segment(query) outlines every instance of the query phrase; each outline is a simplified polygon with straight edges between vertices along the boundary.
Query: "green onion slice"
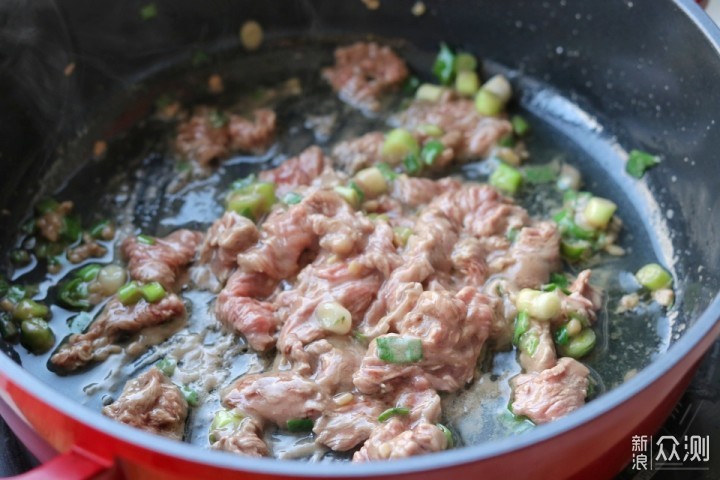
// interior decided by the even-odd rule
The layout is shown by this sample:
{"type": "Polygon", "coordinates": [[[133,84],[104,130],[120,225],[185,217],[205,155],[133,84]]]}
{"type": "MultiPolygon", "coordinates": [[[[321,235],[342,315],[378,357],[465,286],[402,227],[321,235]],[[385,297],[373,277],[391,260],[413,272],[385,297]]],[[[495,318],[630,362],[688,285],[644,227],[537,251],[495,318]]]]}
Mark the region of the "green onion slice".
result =
{"type": "Polygon", "coordinates": [[[411,363],[419,361],[423,359],[423,352],[422,341],[417,338],[394,336],[385,336],[376,339],[377,349],[377,357],[385,362],[398,364],[411,363]]]}
{"type": "Polygon", "coordinates": [[[287,420],[287,430],[292,433],[309,432],[313,430],[314,424],[313,420],[308,418],[300,418],[296,419],[291,419],[287,420]]]}
{"type": "Polygon", "coordinates": [[[626,166],[626,172],[633,177],[640,179],[646,171],[660,163],[660,160],[655,156],[643,151],[637,150],[631,150],[626,166]]]}

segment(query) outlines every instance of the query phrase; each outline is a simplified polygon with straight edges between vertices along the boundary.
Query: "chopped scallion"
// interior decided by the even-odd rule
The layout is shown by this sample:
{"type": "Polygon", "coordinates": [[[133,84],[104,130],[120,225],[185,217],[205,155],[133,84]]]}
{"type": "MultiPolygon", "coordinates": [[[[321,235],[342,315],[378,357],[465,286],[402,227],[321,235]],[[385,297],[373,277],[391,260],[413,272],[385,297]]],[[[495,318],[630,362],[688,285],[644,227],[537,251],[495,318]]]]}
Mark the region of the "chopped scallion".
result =
{"type": "Polygon", "coordinates": [[[567,345],[569,341],[569,336],[567,328],[564,324],[555,331],[554,337],[556,345],[567,345]]]}
{"type": "Polygon", "coordinates": [[[672,285],[672,276],[662,267],[655,263],[644,265],[641,269],[639,269],[635,275],[639,283],[644,287],[652,291],[653,291],[669,287],[672,285]]]}
{"type": "Polygon", "coordinates": [[[487,89],[481,88],[475,97],[475,107],[480,114],[486,116],[496,116],[501,113],[504,107],[504,104],[501,99],[487,89]]]}
{"type": "Polygon", "coordinates": [[[456,55],[455,60],[455,68],[456,72],[470,71],[474,72],[476,69],[478,64],[477,60],[475,56],[469,53],[465,52],[461,52],[456,55]]]}
{"type": "Polygon", "coordinates": [[[522,174],[515,168],[501,162],[490,176],[489,181],[490,184],[508,193],[513,194],[518,190],[522,182],[522,174]]]}
{"type": "Polygon", "coordinates": [[[420,160],[416,154],[410,153],[404,158],[403,162],[403,166],[408,175],[415,175],[419,174],[422,170],[422,164],[420,160]]]}
{"type": "Polygon", "coordinates": [[[442,431],[446,438],[447,442],[447,447],[445,448],[449,449],[453,448],[455,443],[454,440],[454,436],[452,432],[449,428],[442,424],[437,423],[436,426],[442,431]]]}
{"type": "Polygon", "coordinates": [[[163,299],[166,295],[166,292],[163,286],[158,282],[152,282],[142,286],[140,289],[144,298],[150,303],[156,303],[163,299]]]}
{"type": "Polygon", "coordinates": [[[288,205],[293,205],[297,204],[301,202],[303,198],[303,196],[295,192],[288,192],[283,198],[283,203],[287,204],[288,205]]]}
{"type": "Polygon", "coordinates": [[[89,294],[88,292],[87,283],[80,278],[76,277],[60,286],[57,297],[60,304],[68,308],[75,309],[89,309],[91,305],[88,299],[89,294]]]}
{"type": "Polygon", "coordinates": [[[529,316],[527,311],[520,311],[517,316],[515,320],[515,325],[512,344],[518,345],[521,337],[528,331],[529,327],[529,316]]]}
{"type": "Polygon", "coordinates": [[[643,151],[637,150],[632,150],[629,155],[626,167],[626,172],[633,177],[640,179],[648,169],[653,167],[660,163],[660,160],[655,156],[643,151]]]}
{"type": "Polygon", "coordinates": [[[156,363],[155,366],[157,368],[166,376],[171,377],[175,371],[176,365],[175,361],[167,358],[163,358],[156,363]]]}
{"type": "Polygon", "coordinates": [[[417,362],[423,359],[423,350],[422,341],[417,338],[394,336],[385,336],[376,338],[377,352],[377,357],[385,362],[390,363],[400,364],[417,362]]]}
{"type": "Polygon", "coordinates": [[[520,137],[524,136],[529,133],[530,127],[529,123],[525,119],[525,118],[519,115],[514,115],[511,120],[512,127],[515,134],[520,137]]]}
{"type": "Polygon", "coordinates": [[[132,281],[120,287],[117,293],[118,298],[123,305],[129,305],[137,303],[143,296],[143,292],[135,281],[132,281]]]}
{"type": "Polygon", "coordinates": [[[442,85],[448,85],[452,82],[455,71],[456,54],[444,43],[441,43],[439,51],[433,66],[433,72],[437,77],[442,85]]]}
{"type": "Polygon", "coordinates": [[[154,245],[156,241],[154,237],[144,234],[140,234],[136,236],[136,238],[137,242],[146,245],[154,245]]]}
{"type": "Polygon", "coordinates": [[[402,407],[394,407],[386,410],[381,413],[378,417],[378,421],[382,423],[388,420],[393,417],[398,416],[404,416],[409,415],[410,411],[408,408],[402,407]]]}
{"type": "Polygon", "coordinates": [[[289,419],[286,424],[288,432],[294,433],[309,432],[313,430],[314,424],[313,420],[308,418],[300,418],[296,419],[289,419]]]}
{"type": "Polygon", "coordinates": [[[443,152],[445,148],[442,142],[436,140],[432,140],[425,143],[422,148],[420,156],[425,164],[429,166],[432,166],[439,155],[443,152]]]}
{"type": "Polygon", "coordinates": [[[574,337],[570,338],[566,345],[559,345],[559,350],[561,355],[576,358],[580,358],[588,354],[594,347],[596,343],[596,334],[591,328],[585,328],[581,333],[574,337]]]}
{"type": "Polygon", "coordinates": [[[197,391],[183,384],[180,388],[181,392],[185,398],[189,406],[196,407],[199,403],[199,396],[197,391]]]}

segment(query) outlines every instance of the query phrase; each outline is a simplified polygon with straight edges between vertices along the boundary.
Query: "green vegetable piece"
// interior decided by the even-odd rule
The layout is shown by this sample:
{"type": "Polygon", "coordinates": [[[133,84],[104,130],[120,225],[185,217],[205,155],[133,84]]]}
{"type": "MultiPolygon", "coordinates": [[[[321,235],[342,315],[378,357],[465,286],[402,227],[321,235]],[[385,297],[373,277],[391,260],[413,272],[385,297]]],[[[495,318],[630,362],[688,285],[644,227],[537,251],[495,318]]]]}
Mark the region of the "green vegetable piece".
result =
{"type": "Polygon", "coordinates": [[[378,358],[388,363],[402,364],[418,362],[423,359],[423,352],[422,341],[417,338],[394,336],[385,336],[376,338],[377,349],[376,353],[378,358]]]}
{"type": "Polygon", "coordinates": [[[543,184],[556,181],[558,174],[558,170],[551,165],[539,165],[537,166],[528,166],[524,168],[524,176],[526,181],[532,184],[543,184]]]}
{"type": "Polygon", "coordinates": [[[89,234],[94,238],[98,239],[102,239],[104,230],[112,224],[109,220],[104,220],[97,223],[89,230],[89,234]]]}
{"type": "Polygon", "coordinates": [[[583,212],[583,216],[586,223],[596,228],[602,229],[606,228],[617,208],[617,206],[614,202],[600,197],[592,197],[587,203],[583,212]]]}
{"type": "Polygon", "coordinates": [[[514,136],[512,134],[508,134],[503,137],[498,141],[498,145],[502,147],[511,148],[515,146],[516,144],[516,140],[514,136]]]}
{"type": "Polygon", "coordinates": [[[15,305],[13,312],[14,319],[15,318],[22,321],[32,318],[40,318],[45,319],[50,316],[50,312],[47,306],[30,299],[23,299],[15,305]]]}
{"type": "Polygon", "coordinates": [[[4,340],[8,341],[13,342],[17,339],[19,332],[16,324],[12,319],[10,314],[4,311],[0,311],[0,335],[4,340]]]}
{"type": "Polygon", "coordinates": [[[672,284],[672,277],[668,271],[667,271],[661,266],[655,263],[644,265],[641,269],[639,269],[635,275],[639,283],[644,287],[652,291],[670,287],[672,284]]]}
{"type": "Polygon", "coordinates": [[[488,116],[497,116],[502,112],[505,105],[503,101],[497,95],[482,87],[475,96],[475,105],[476,109],[481,115],[488,116]]]}
{"type": "Polygon", "coordinates": [[[404,407],[395,407],[387,409],[378,416],[378,421],[382,423],[388,420],[393,417],[398,416],[405,416],[409,414],[410,410],[404,407]]]}
{"type": "Polygon", "coordinates": [[[389,182],[394,180],[397,178],[397,174],[390,166],[383,162],[375,164],[375,167],[381,172],[385,179],[389,182]]]}
{"type": "Polygon", "coordinates": [[[153,245],[156,243],[156,239],[154,237],[144,234],[140,234],[136,236],[136,238],[137,242],[142,244],[149,245],[153,245]]]}
{"type": "Polygon", "coordinates": [[[557,223],[560,231],[564,235],[566,235],[574,239],[591,240],[596,237],[596,232],[585,229],[577,225],[573,218],[573,216],[571,212],[567,210],[563,210],[553,216],[553,220],[557,223]]]}
{"type": "Polygon", "coordinates": [[[519,341],[518,348],[523,351],[530,356],[533,357],[535,354],[539,345],[539,339],[537,335],[533,333],[527,332],[522,335],[519,341]]]}
{"type": "Polygon", "coordinates": [[[445,448],[449,449],[453,448],[455,444],[454,437],[453,433],[452,432],[449,428],[442,424],[439,423],[435,425],[442,431],[445,436],[447,440],[447,447],[445,448]]]}
{"type": "Polygon", "coordinates": [[[445,133],[439,126],[432,124],[420,124],[415,130],[425,136],[432,137],[440,137],[445,133]]]}
{"type": "Polygon", "coordinates": [[[421,84],[420,80],[415,76],[409,76],[403,85],[402,90],[405,95],[413,95],[421,84]]]}
{"type": "Polygon", "coordinates": [[[348,185],[348,186],[356,192],[358,198],[360,203],[364,202],[365,198],[365,194],[364,192],[358,185],[355,181],[350,181],[348,185]]]}
{"type": "Polygon", "coordinates": [[[246,193],[259,195],[262,201],[261,201],[259,214],[263,214],[267,213],[276,201],[275,190],[275,184],[271,182],[256,182],[246,187],[243,191],[246,193]]]}
{"type": "Polygon", "coordinates": [[[152,282],[140,287],[143,297],[150,303],[156,303],[163,299],[166,295],[166,292],[163,286],[158,282],[152,282]]]}
{"type": "Polygon", "coordinates": [[[223,409],[216,412],[209,429],[210,431],[210,435],[209,439],[211,443],[217,440],[215,437],[213,432],[220,430],[221,431],[232,431],[241,425],[242,421],[245,417],[241,414],[233,410],[225,410],[223,409]]]}
{"type": "Polygon", "coordinates": [[[173,360],[167,358],[163,358],[156,363],[155,367],[168,377],[172,376],[175,370],[176,366],[176,362],[173,360]]]}
{"type": "Polygon", "coordinates": [[[55,337],[47,322],[39,318],[31,318],[22,322],[20,332],[20,340],[22,345],[32,353],[37,354],[41,354],[46,352],[52,348],[55,342],[55,337]]]}
{"type": "Polygon", "coordinates": [[[577,359],[585,356],[593,349],[596,343],[596,334],[591,328],[585,328],[579,334],[574,337],[572,337],[566,345],[559,345],[559,350],[562,356],[568,356],[577,359]]]}
{"type": "Polygon", "coordinates": [[[567,288],[569,284],[569,280],[568,279],[564,274],[560,273],[551,273],[550,278],[550,282],[556,285],[560,288],[563,289],[567,288]]]}
{"type": "Polygon", "coordinates": [[[146,21],[156,17],[158,13],[157,6],[153,3],[148,3],[141,8],[139,13],[142,20],[146,21]]]}
{"type": "Polygon", "coordinates": [[[530,125],[525,119],[525,118],[519,115],[512,116],[511,122],[514,132],[518,137],[522,137],[528,134],[530,130],[530,125]]]}
{"type": "Polygon", "coordinates": [[[444,87],[432,84],[424,83],[417,90],[415,94],[415,99],[431,102],[438,102],[442,98],[443,94],[446,90],[444,87]]]}
{"type": "Polygon", "coordinates": [[[518,313],[515,320],[515,325],[513,339],[512,343],[517,346],[519,343],[521,337],[528,331],[529,327],[529,316],[528,312],[523,310],[518,313]]]}
{"type": "Polygon", "coordinates": [[[186,385],[180,386],[180,390],[187,402],[189,406],[194,407],[198,406],[199,402],[199,396],[197,391],[186,385]]]}
{"type": "Polygon", "coordinates": [[[468,71],[474,72],[476,69],[478,64],[477,60],[475,56],[469,53],[465,52],[461,52],[456,55],[455,60],[455,69],[457,73],[468,71]]]}
{"type": "Polygon", "coordinates": [[[81,223],[79,217],[75,216],[65,216],[63,219],[61,228],[60,233],[63,239],[69,242],[74,242],[79,240],[82,234],[82,228],[81,223]]]}
{"type": "Polygon", "coordinates": [[[82,312],[71,318],[68,320],[69,328],[72,333],[82,333],[86,329],[93,319],[91,315],[86,312],[82,312]]]}
{"type": "Polygon", "coordinates": [[[433,72],[439,80],[441,84],[448,85],[452,82],[455,72],[456,55],[445,43],[441,43],[439,51],[433,66],[433,72]]]}
{"type": "Polygon", "coordinates": [[[262,207],[264,200],[262,196],[258,194],[248,194],[240,192],[236,192],[235,194],[231,195],[227,202],[227,209],[233,211],[254,221],[261,215],[262,207]]]}
{"type": "Polygon", "coordinates": [[[403,166],[405,170],[408,175],[418,175],[422,170],[423,166],[418,156],[411,153],[406,156],[403,161],[403,166]]]}
{"type": "Polygon", "coordinates": [[[10,253],[10,258],[13,264],[20,266],[26,265],[30,263],[31,259],[30,253],[26,250],[22,249],[15,249],[10,253]]]}
{"type": "Polygon", "coordinates": [[[509,229],[506,233],[506,237],[511,243],[515,242],[516,239],[519,233],[519,229],[514,227],[509,229]]]}
{"type": "Polygon", "coordinates": [[[287,420],[287,430],[292,433],[311,432],[314,426],[314,423],[312,419],[306,418],[300,418],[296,419],[291,419],[287,420]]]}
{"type": "Polygon", "coordinates": [[[75,309],[89,309],[91,305],[88,299],[89,294],[87,288],[87,284],[82,279],[77,277],[65,283],[60,288],[58,294],[58,299],[60,304],[68,308],[75,309]]]}
{"type": "Polygon", "coordinates": [[[36,212],[41,215],[55,211],[59,207],[59,203],[55,200],[51,198],[46,198],[39,200],[35,206],[36,212]]]}
{"type": "Polygon", "coordinates": [[[563,239],[561,242],[561,253],[566,260],[575,261],[585,258],[591,250],[591,245],[588,241],[584,240],[563,239]]]}
{"type": "Polygon", "coordinates": [[[117,293],[118,298],[123,305],[130,305],[135,304],[143,297],[143,293],[139,286],[134,280],[120,287],[117,293]]]}
{"type": "Polygon", "coordinates": [[[501,162],[490,176],[489,181],[490,184],[508,193],[513,194],[518,190],[522,182],[522,174],[515,168],[501,162]]]}
{"type": "Polygon", "coordinates": [[[568,333],[566,325],[562,325],[555,331],[554,338],[556,344],[564,346],[568,344],[570,338],[568,333]]]}
{"type": "Polygon", "coordinates": [[[212,127],[217,129],[222,128],[227,124],[229,120],[227,116],[222,112],[216,109],[213,109],[209,112],[208,119],[212,127]]]}
{"type": "Polygon", "coordinates": [[[297,204],[301,202],[303,198],[303,196],[295,192],[288,192],[283,198],[283,203],[287,204],[288,205],[293,205],[297,204]]]}
{"type": "Polygon", "coordinates": [[[357,191],[351,187],[341,186],[334,187],[334,191],[339,195],[354,208],[358,208],[361,202],[360,197],[357,191]]]}
{"type": "Polygon", "coordinates": [[[25,287],[17,285],[13,285],[9,287],[5,296],[11,303],[16,304],[20,302],[24,298],[27,296],[27,291],[25,287]]]}
{"type": "Polygon", "coordinates": [[[629,155],[626,167],[626,172],[630,175],[638,179],[642,178],[642,177],[646,171],[660,163],[660,159],[644,151],[636,150],[632,150],[629,155]]]}
{"type": "Polygon", "coordinates": [[[10,286],[4,277],[0,276],[0,298],[1,298],[5,297],[8,293],[10,289],[10,286]]]}
{"type": "Polygon", "coordinates": [[[76,272],[75,277],[81,279],[85,282],[89,282],[97,278],[98,274],[102,268],[102,266],[98,264],[88,264],[76,272]]]}
{"type": "Polygon", "coordinates": [[[461,96],[472,97],[477,93],[480,87],[480,81],[478,75],[473,71],[462,71],[457,74],[455,81],[455,89],[461,96]]]}
{"type": "Polygon", "coordinates": [[[397,161],[403,159],[410,154],[418,155],[420,152],[420,147],[416,139],[409,131],[402,128],[397,128],[387,133],[381,150],[382,156],[397,161]]]}
{"type": "Polygon", "coordinates": [[[422,148],[420,155],[423,161],[426,165],[430,166],[434,165],[437,158],[445,149],[443,143],[437,140],[432,140],[425,143],[425,144],[422,148]]]}
{"type": "Polygon", "coordinates": [[[359,343],[365,346],[370,343],[370,338],[356,330],[354,330],[352,334],[353,338],[359,343]]]}

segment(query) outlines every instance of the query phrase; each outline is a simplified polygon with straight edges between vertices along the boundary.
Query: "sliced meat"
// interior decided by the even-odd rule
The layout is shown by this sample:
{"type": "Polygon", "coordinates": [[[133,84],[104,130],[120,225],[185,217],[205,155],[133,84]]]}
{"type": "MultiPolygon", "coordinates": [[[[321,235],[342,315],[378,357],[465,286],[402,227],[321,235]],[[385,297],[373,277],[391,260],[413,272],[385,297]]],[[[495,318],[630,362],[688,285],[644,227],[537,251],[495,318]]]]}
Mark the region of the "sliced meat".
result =
{"type": "Polygon", "coordinates": [[[339,94],[340,98],[353,106],[376,111],[380,105],[379,99],[385,93],[397,89],[407,77],[409,73],[404,61],[393,52],[389,47],[371,43],[359,42],[349,46],[335,49],[335,66],[323,70],[323,76],[339,94]]]}
{"type": "Polygon", "coordinates": [[[538,288],[549,281],[550,274],[560,270],[562,266],[560,254],[560,235],[554,222],[540,222],[534,226],[522,228],[519,233],[509,252],[513,262],[507,271],[508,276],[520,288],[538,288]]]}
{"type": "Polygon", "coordinates": [[[236,428],[230,429],[229,431],[216,429],[210,432],[211,438],[215,440],[211,443],[211,448],[251,457],[264,457],[270,454],[269,449],[263,438],[263,431],[262,422],[251,417],[245,417],[236,428]]]}
{"type": "Polygon", "coordinates": [[[435,425],[427,423],[422,423],[409,430],[405,428],[403,421],[393,417],[388,422],[373,430],[372,434],[359,451],[354,454],[353,458],[354,462],[403,458],[440,451],[447,448],[447,439],[443,431],[435,425]]]}
{"type": "Polygon", "coordinates": [[[364,353],[364,347],[349,338],[333,338],[331,342],[325,339],[316,341],[307,346],[305,350],[310,359],[310,372],[309,377],[329,395],[333,395],[338,392],[349,391],[353,389],[352,374],[358,369],[364,353]]]}
{"type": "Polygon", "coordinates": [[[112,299],[84,333],[70,335],[66,342],[62,344],[50,360],[53,365],[63,371],[73,371],[90,363],[104,360],[111,354],[120,351],[120,347],[113,344],[122,337],[135,334],[146,328],[162,324],[186,315],[185,303],[175,294],[170,294],[156,303],[147,303],[144,299],[133,305],[123,305],[117,298],[112,299]]]}
{"type": "Polygon", "coordinates": [[[203,166],[210,164],[213,160],[217,160],[226,157],[229,152],[230,138],[226,124],[212,120],[219,117],[218,111],[205,107],[196,109],[192,117],[178,126],[178,131],[174,146],[181,155],[203,166]]]}
{"type": "Polygon", "coordinates": [[[200,247],[198,265],[193,268],[191,275],[196,284],[213,291],[218,291],[228,278],[230,274],[237,266],[237,255],[255,243],[259,237],[259,233],[255,224],[248,219],[232,211],[226,211],[222,217],[214,222],[207,233],[200,247]],[[206,278],[209,272],[210,277],[206,278]]]}
{"type": "Polygon", "coordinates": [[[413,177],[409,177],[405,175],[400,175],[391,183],[391,197],[397,200],[407,207],[418,207],[429,203],[437,197],[444,193],[458,190],[461,186],[461,182],[457,179],[453,178],[446,178],[436,181],[430,179],[413,177]]]}
{"type": "Polygon", "coordinates": [[[271,422],[282,428],[287,428],[287,420],[308,418],[317,419],[327,407],[329,400],[320,388],[313,382],[295,373],[289,372],[279,372],[266,374],[246,375],[235,382],[224,397],[223,402],[228,408],[235,408],[239,411],[256,418],[271,422]]]}
{"type": "Polygon", "coordinates": [[[537,424],[546,423],[564,416],[580,407],[584,404],[589,383],[588,379],[589,371],[583,364],[571,358],[564,357],[559,360],[555,367],[538,372],[518,375],[514,380],[514,399],[512,405],[513,412],[517,415],[524,415],[537,424]]]}
{"type": "Polygon", "coordinates": [[[472,100],[464,99],[449,99],[441,102],[414,101],[409,108],[397,116],[397,120],[400,125],[410,130],[414,130],[421,125],[434,125],[442,129],[444,134],[440,139],[447,149],[452,149],[452,156],[462,160],[483,157],[489,154],[491,148],[502,138],[511,133],[513,127],[507,120],[494,117],[484,117],[478,113],[472,100]]]}
{"type": "MultiPolygon", "coordinates": [[[[530,325],[528,331],[523,335],[537,339],[535,351],[531,353],[521,349],[519,357],[519,362],[526,372],[539,372],[551,368],[556,365],[557,357],[549,322],[545,322],[534,320],[530,320],[530,325]]],[[[535,344],[535,342],[530,343],[535,344]]]]}
{"type": "Polygon", "coordinates": [[[352,400],[348,403],[341,405],[332,404],[315,423],[313,431],[317,436],[316,442],[326,446],[335,451],[347,451],[367,440],[374,428],[379,425],[377,418],[387,407],[385,403],[378,399],[361,395],[353,395],[352,400]]]}
{"type": "Polygon", "coordinates": [[[309,185],[322,174],[327,164],[326,159],[321,149],[316,146],[311,146],[302,152],[297,156],[286,160],[276,168],[261,172],[259,176],[261,180],[275,183],[277,195],[281,196],[290,191],[300,186],[305,186],[309,185]]]}
{"type": "Polygon", "coordinates": [[[265,298],[274,290],[276,282],[261,273],[246,273],[238,270],[229,279],[226,286],[219,294],[215,307],[215,313],[218,320],[224,325],[232,330],[245,336],[248,343],[254,350],[262,352],[268,350],[275,345],[275,334],[279,324],[279,320],[276,314],[276,307],[271,303],[253,297],[265,298]]]}
{"type": "Polygon", "coordinates": [[[186,420],[188,412],[188,404],[182,393],[165,375],[156,368],[152,368],[140,376],[127,382],[119,398],[109,405],[103,408],[103,413],[110,418],[133,427],[176,440],[182,440],[186,420]]]}
{"type": "Polygon", "coordinates": [[[462,283],[480,288],[484,284],[488,277],[489,273],[489,268],[485,260],[486,255],[483,243],[474,237],[466,237],[460,239],[454,246],[451,256],[453,267],[459,276],[462,283]]]}
{"type": "Polygon", "coordinates": [[[227,128],[230,139],[230,148],[234,151],[241,151],[259,153],[267,149],[274,139],[276,127],[276,115],[274,111],[264,108],[253,111],[253,121],[238,115],[230,115],[227,128]]]}
{"type": "Polygon", "coordinates": [[[154,238],[151,244],[144,243],[136,237],[129,237],[122,244],[122,253],[128,260],[128,268],[131,276],[134,280],[144,283],[156,281],[162,284],[166,290],[174,290],[184,268],[188,266],[194,258],[196,249],[203,239],[203,233],[182,229],[174,232],[163,238],[154,238]]]}
{"type": "Polygon", "coordinates": [[[409,378],[420,376],[427,378],[433,388],[442,391],[454,391],[472,380],[479,355],[489,334],[494,314],[488,298],[468,286],[455,297],[447,292],[423,292],[412,310],[394,325],[390,326],[400,334],[389,334],[384,337],[407,337],[422,340],[423,358],[416,363],[387,363],[378,357],[376,340],[371,343],[360,368],[353,377],[355,385],[361,393],[372,394],[392,390],[395,384],[409,378]]]}
{"type": "Polygon", "coordinates": [[[381,132],[371,132],[362,136],[341,142],[334,147],[332,153],[336,166],[350,175],[362,169],[378,163],[382,160],[381,150],[386,136],[381,132]]]}
{"type": "Polygon", "coordinates": [[[564,319],[577,318],[583,319],[592,324],[596,320],[597,312],[602,306],[603,297],[602,291],[590,285],[591,270],[584,270],[578,274],[577,278],[572,283],[569,287],[570,295],[565,295],[561,292],[559,292],[564,319]]]}

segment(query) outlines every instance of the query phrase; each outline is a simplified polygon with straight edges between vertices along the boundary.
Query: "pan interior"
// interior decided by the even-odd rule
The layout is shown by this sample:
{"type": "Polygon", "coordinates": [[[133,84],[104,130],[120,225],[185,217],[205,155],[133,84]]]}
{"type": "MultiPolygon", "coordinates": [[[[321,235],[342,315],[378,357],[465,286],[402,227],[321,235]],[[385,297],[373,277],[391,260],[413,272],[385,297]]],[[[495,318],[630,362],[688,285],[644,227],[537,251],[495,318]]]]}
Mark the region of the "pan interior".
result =
{"type": "MultiPolygon", "coordinates": [[[[159,237],[181,227],[205,229],[222,213],[223,194],[231,181],[280,162],[318,140],[307,126],[308,115],[317,117],[339,112],[337,127],[321,145],[326,147],[339,140],[374,129],[388,129],[385,116],[368,117],[340,103],[318,77],[320,68],[331,63],[335,41],[305,41],[266,49],[251,55],[220,55],[209,64],[191,68],[175,67],[114,98],[87,125],[87,130],[59,148],[56,162],[43,179],[44,190],[33,195],[72,200],[87,225],[100,218],[114,218],[126,233],[136,230],[159,237]],[[184,184],[178,181],[186,167],[168,147],[173,127],[152,117],[156,98],[169,94],[187,104],[231,105],[241,102],[251,106],[270,91],[281,91],[296,79],[302,87],[302,96],[278,96],[273,101],[281,130],[277,144],[264,156],[236,156],[225,162],[210,176],[184,184]],[[205,94],[208,75],[219,72],[223,75],[226,93],[216,97],[205,94]],[[90,158],[93,144],[100,139],[108,141],[108,154],[100,160],[90,158]]],[[[624,151],[600,119],[537,79],[522,75],[499,64],[487,63],[484,71],[506,73],[520,94],[510,111],[521,113],[529,119],[534,131],[528,142],[532,165],[564,161],[580,169],[587,190],[615,201],[624,224],[619,243],[628,253],[622,257],[606,257],[594,267],[594,283],[606,290],[606,306],[599,319],[599,347],[583,361],[590,367],[598,390],[596,401],[602,401],[602,392],[618,386],[663,353],[685,327],[686,314],[696,307],[685,298],[706,295],[698,281],[688,286],[677,274],[684,257],[673,250],[673,241],[664,223],[668,216],[641,181],[629,181],[623,171],[624,151]],[[644,264],[658,261],[676,272],[676,304],[668,313],[658,307],[618,315],[613,313],[634,271],[644,264]]],[[[477,382],[462,392],[444,398],[444,413],[465,444],[476,444],[527,430],[529,424],[512,420],[507,414],[508,378],[520,371],[512,352],[502,352],[482,364],[477,382]]],[[[23,366],[40,379],[95,411],[118,394],[126,379],[149,367],[178,341],[172,339],[136,358],[119,355],[79,375],[59,376],[47,369],[48,355],[33,356],[20,346],[14,348],[23,366]]],[[[46,276],[44,272],[16,270],[11,281],[40,284],[40,298],[52,304],[57,293],[54,284],[72,269],[66,264],[58,275],[46,276]]],[[[206,445],[207,423],[218,404],[217,394],[191,415],[188,426],[192,441],[206,445]]],[[[236,358],[226,366],[230,378],[268,366],[272,359],[248,352],[240,344],[236,358]]],[[[527,190],[517,199],[533,214],[558,204],[558,197],[539,186],[527,190]]],[[[416,72],[428,72],[435,54],[402,42],[391,42],[416,72]]],[[[58,340],[69,334],[74,315],[54,307],[52,325],[58,340]]],[[[455,172],[474,180],[485,181],[490,171],[487,162],[467,165],[455,172]]],[[[207,312],[212,296],[195,291],[186,294],[195,312],[207,312]]],[[[187,326],[169,325],[181,335],[203,332],[205,316],[200,313],[187,326]]],[[[273,444],[289,452],[304,439],[274,433],[273,444]]],[[[202,337],[208,346],[218,340],[219,331],[210,328],[202,337]]],[[[103,261],[119,256],[111,249],[103,261]]]]}

